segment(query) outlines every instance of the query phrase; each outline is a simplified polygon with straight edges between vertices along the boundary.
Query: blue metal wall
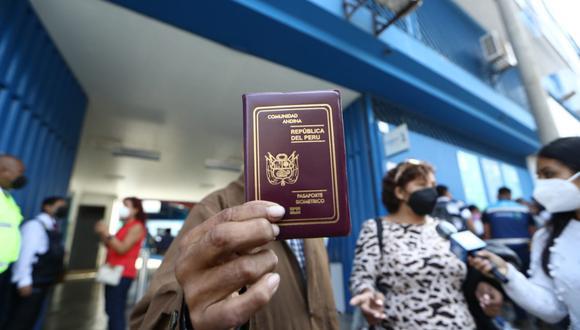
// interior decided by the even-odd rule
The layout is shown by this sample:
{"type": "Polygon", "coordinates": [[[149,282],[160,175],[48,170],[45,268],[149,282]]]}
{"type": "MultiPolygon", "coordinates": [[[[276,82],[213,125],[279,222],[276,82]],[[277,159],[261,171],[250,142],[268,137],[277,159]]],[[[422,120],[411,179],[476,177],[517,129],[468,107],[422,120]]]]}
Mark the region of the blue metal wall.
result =
{"type": "Polygon", "coordinates": [[[14,194],[26,218],[37,212],[42,199],[50,195],[66,195],[78,144],[87,101],[83,91],[44,28],[28,1],[16,0],[2,0],[0,6],[0,153],[12,154],[22,159],[27,167],[26,174],[29,179],[29,185],[14,194]]]}

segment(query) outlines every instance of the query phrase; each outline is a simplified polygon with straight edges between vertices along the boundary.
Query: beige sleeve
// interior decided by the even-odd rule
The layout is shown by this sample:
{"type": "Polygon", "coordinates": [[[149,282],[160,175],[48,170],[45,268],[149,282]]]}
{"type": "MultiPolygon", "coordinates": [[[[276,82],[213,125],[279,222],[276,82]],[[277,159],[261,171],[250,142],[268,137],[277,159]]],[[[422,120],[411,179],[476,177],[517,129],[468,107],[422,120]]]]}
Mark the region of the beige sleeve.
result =
{"type": "Polygon", "coordinates": [[[175,311],[179,312],[180,310],[183,297],[183,292],[175,276],[174,270],[176,261],[178,256],[178,243],[187,232],[197,225],[219,212],[222,208],[223,203],[220,203],[220,196],[216,193],[209,196],[192,209],[178,235],[171,245],[164,257],[162,264],[153,277],[147,292],[144,296],[135,306],[131,314],[130,323],[130,329],[168,329],[172,315],[175,311]]]}

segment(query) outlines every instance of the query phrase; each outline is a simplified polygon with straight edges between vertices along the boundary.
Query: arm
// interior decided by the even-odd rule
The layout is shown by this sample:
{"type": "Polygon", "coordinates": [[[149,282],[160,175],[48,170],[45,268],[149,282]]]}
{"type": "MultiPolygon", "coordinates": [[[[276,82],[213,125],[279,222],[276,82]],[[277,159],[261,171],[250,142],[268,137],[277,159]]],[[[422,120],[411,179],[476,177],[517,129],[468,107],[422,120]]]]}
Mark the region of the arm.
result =
{"type": "MultiPolygon", "coordinates": [[[[131,329],[166,329],[173,317],[185,312],[196,328],[205,328],[198,323],[212,317],[215,322],[211,328],[229,328],[226,324],[234,318],[243,318],[247,317],[269,301],[277,287],[265,290],[264,281],[246,281],[244,277],[258,275],[271,268],[273,260],[252,260],[258,257],[263,258],[268,250],[252,255],[244,255],[249,251],[255,250],[256,245],[262,246],[264,240],[273,241],[273,227],[264,227],[264,214],[254,214],[263,211],[263,202],[254,201],[242,205],[246,217],[251,213],[257,219],[242,220],[235,209],[239,210],[244,198],[242,177],[237,181],[209,195],[193,208],[178,235],[170,246],[145,295],[134,308],[131,314],[131,329]],[[227,253],[224,261],[217,255],[211,265],[218,267],[230,267],[229,271],[221,270],[215,271],[206,267],[201,258],[207,256],[207,252],[217,251],[225,248],[244,251],[234,258],[227,253]],[[215,297],[224,287],[240,280],[245,282],[234,284],[237,288],[250,285],[252,289],[236,297],[231,297],[227,307],[223,304],[222,297],[215,297]],[[209,300],[216,303],[206,308],[209,313],[200,314],[199,310],[204,307],[202,303],[209,300]],[[245,240],[249,238],[259,243],[241,246],[239,239],[245,240]],[[221,245],[217,247],[207,246],[218,238],[221,245]],[[247,266],[252,263],[251,269],[246,267],[239,268],[241,260],[247,266]],[[204,289],[208,295],[192,291],[204,289]],[[235,216],[234,220],[224,221],[227,216],[235,216]],[[242,274],[232,279],[231,274],[242,274]],[[242,299],[244,304],[238,304],[242,299]],[[183,306],[185,300],[188,306],[183,306]]],[[[275,284],[276,277],[268,277],[269,283],[275,284]]]]}
{"type": "Polygon", "coordinates": [[[112,249],[117,253],[122,255],[128,252],[141,238],[143,236],[144,230],[141,226],[134,226],[129,229],[126,237],[122,240],[120,240],[115,237],[110,237],[107,235],[100,234],[102,240],[108,247],[112,249]]]}
{"type": "Polygon", "coordinates": [[[529,219],[528,221],[528,225],[529,235],[530,237],[534,237],[534,235],[537,229],[535,221],[532,215],[530,214],[528,214],[529,219]]]}
{"type": "Polygon", "coordinates": [[[481,219],[484,226],[484,234],[483,236],[484,240],[487,240],[492,238],[492,234],[491,227],[489,220],[489,214],[486,212],[484,212],[481,219]]]}
{"type": "Polygon", "coordinates": [[[374,220],[369,220],[364,223],[359,235],[355,249],[355,257],[353,263],[352,272],[350,280],[350,285],[353,296],[357,295],[368,289],[376,290],[376,282],[379,271],[379,263],[377,262],[380,257],[377,235],[377,229],[374,220]]]}
{"type": "Polygon", "coordinates": [[[491,239],[491,227],[488,223],[484,223],[484,239],[487,240],[491,239]]]}
{"type": "Polygon", "coordinates": [[[33,283],[32,278],[32,273],[35,256],[39,252],[43,242],[44,242],[41,238],[44,233],[44,230],[41,224],[36,221],[30,221],[21,226],[21,248],[19,258],[15,263],[13,269],[12,281],[15,282],[19,289],[32,286],[33,283]]]}
{"type": "Polygon", "coordinates": [[[380,265],[379,260],[381,253],[377,236],[378,232],[375,220],[369,220],[363,224],[355,249],[355,256],[351,278],[351,290],[353,297],[350,302],[351,305],[360,307],[363,314],[367,321],[371,325],[375,325],[387,317],[384,312],[384,303],[385,297],[379,292],[376,284],[380,269],[380,265]]]}
{"type": "Polygon", "coordinates": [[[527,311],[536,316],[549,323],[556,323],[565,318],[568,313],[566,306],[557,299],[551,279],[540,269],[536,269],[533,276],[528,279],[510,264],[508,264],[507,277],[509,282],[503,287],[505,291],[516,303],[527,311]]]}
{"type": "Polygon", "coordinates": [[[470,218],[466,220],[466,225],[468,230],[475,234],[477,234],[476,231],[474,222],[472,218],[470,218]]]}
{"type": "Polygon", "coordinates": [[[563,319],[568,313],[566,306],[558,300],[555,291],[553,280],[546,275],[541,267],[541,255],[547,235],[546,231],[542,229],[534,237],[532,246],[531,263],[532,276],[528,279],[513,266],[507,263],[499,257],[487,251],[481,251],[476,258],[470,258],[470,264],[484,273],[489,274],[492,262],[497,265],[499,271],[505,274],[509,281],[507,284],[503,285],[504,290],[510,297],[515,302],[524,309],[549,323],[555,323],[563,319]]]}

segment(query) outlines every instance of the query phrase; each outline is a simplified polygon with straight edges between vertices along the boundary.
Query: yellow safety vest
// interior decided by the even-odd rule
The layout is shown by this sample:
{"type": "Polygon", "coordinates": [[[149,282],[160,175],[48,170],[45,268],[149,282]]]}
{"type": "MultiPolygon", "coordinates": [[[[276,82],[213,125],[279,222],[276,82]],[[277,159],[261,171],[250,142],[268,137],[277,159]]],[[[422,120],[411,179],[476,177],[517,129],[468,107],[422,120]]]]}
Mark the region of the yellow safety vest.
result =
{"type": "Polygon", "coordinates": [[[20,241],[21,237],[20,233],[19,226],[23,219],[23,218],[20,208],[11,196],[0,191],[0,273],[3,273],[11,263],[17,260],[20,252],[20,241]]]}

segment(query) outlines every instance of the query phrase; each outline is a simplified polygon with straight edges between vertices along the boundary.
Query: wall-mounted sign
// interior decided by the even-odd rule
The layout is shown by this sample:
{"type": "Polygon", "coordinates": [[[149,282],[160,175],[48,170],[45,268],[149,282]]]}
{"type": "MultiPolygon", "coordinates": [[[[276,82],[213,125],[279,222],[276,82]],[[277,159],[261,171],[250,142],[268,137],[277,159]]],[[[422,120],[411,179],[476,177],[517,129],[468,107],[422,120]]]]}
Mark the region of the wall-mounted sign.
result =
{"type": "Polygon", "coordinates": [[[410,149],[410,145],[409,134],[407,124],[403,124],[389,132],[383,135],[383,143],[385,150],[385,155],[388,157],[402,152],[410,149]]]}

